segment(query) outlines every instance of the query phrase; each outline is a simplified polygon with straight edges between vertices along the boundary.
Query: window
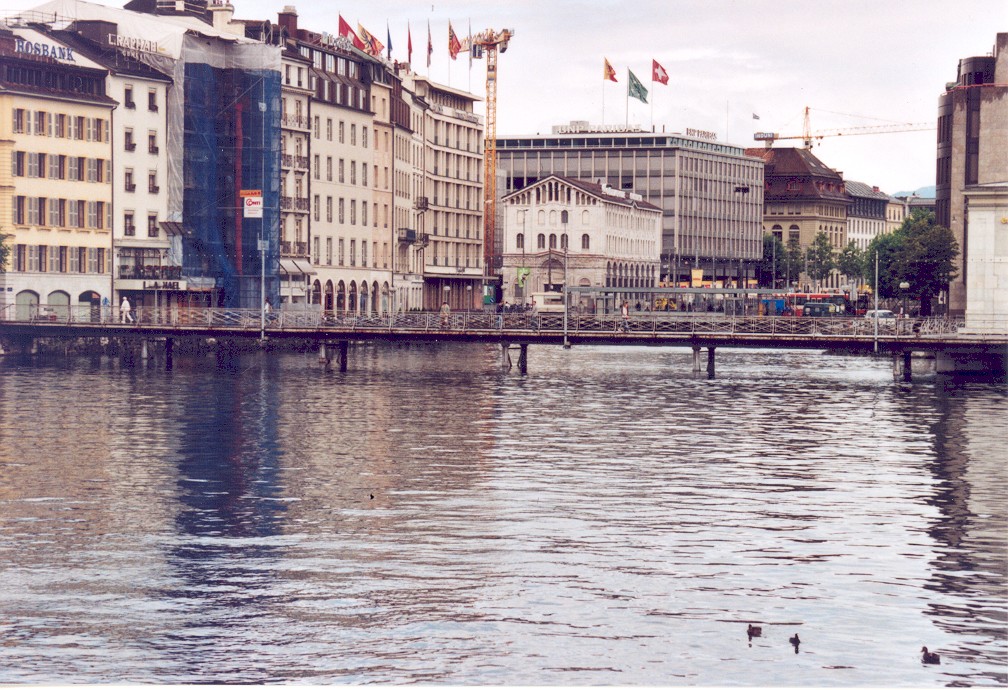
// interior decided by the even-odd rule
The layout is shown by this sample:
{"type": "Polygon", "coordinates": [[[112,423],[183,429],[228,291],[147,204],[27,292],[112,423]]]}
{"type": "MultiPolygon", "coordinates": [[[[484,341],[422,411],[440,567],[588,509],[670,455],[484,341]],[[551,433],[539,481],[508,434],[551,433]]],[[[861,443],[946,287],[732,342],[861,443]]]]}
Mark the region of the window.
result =
{"type": "Polygon", "coordinates": [[[367,225],[368,207],[366,202],[362,202],[361,207],[362,223],[363,227],[367,225]]]}
{"type": "Polygon", "coordinates": [[[124,211],[124,236],[135,236],[136,230],[135,231],[134,215],[133,211],[124,211]]]}
{"type": "Polygon", "coordinates": [[[343,266],[345,262],[344,253],[344,241],[342,238],[338,240],[338,265],[343,266]]]}
{"type": "Polygon", "coordinates": [[[148,237],[154,238],[158,237],[159,233],[158,226],[158,218],[156,213],[149,213],[148,216],[147,226],[148,228],[148,237]]]}
{"type": "Polygon", "coordinates": [[[583,234],[581,240],[581,248],[584,250],[590,250],[590,236],[587,234],[583,234]]]}
{"type": "Polygon", "coordinates": [[[350,262],[350,266],[356,266],[356,240],[352,239],[350,241],[350,253],[349,258],[350,262]]]}
{"type": "Polygon", "coordinates": [[[332,165],[332,157],[328,155],[326,163],[326,177],[327,181],[331,182],[333,178],[332,173],[333,166],[332,165]]]}
{"type": "Polygon", "coordinates": [[[356,132],[357,134],[356,124],[351,124],[350,129],[350,144],[356,147],[357,139],[356,132]]]}
{"type": "Polygon", "coordinates": [[[44,154],[37,154],[33,152],[27,153],[27,177],[34,178],[40,177],[39,156],[44,154]]]}
{"type": "Polygon", "coordinates": [[[350,161],[350,184],[355,185],[356,183],[356,169],[357,171],[356,161],[350,161]]]}
{"type": "Polygon", "coordinates": [[[157,112],[158,110],[157,94],[155,89],[149,89],[148,96],[148,110],[151,112],[157,112]]]}
{"type": "Polygon", "coordinates": [[[134,137],[132,128],[126,128],[124,132],[124,149],[127,151],[134,151],[136,148],[136,144],[134,140],[134,137]]]}
{"type": "Polygon", "coordinates": [[[134,192],[136,187],[133,170],[132,168],[126,168],[125,171],[125,191],[130,192],[134,192]]]}
{"type": "Polygon", "coordinates": [[[314,195],[313,202],[313,220],[316,222],[320,220],[320,195],[314,195]]]}
{"type": "Polygon", "coordinates": [[[362,129],[362,147],[367,149],[368,145],[368,129],[365,125],[362,129]]]}
{"type": "Polygon", "coordinates": [[[345,129],[345,125],[343,121],[339,121],[338,126],[338,140],[340,144],[345,143],[345,135],[344,137],[345,129]]]}
{"type": "Polygon", "coordinates": [[[328,141],[332,141],[332,119],[327,117],[326,132],[326,137],[328,141]]]}
{"type": "Polygon", "coordinates": [[[523,232],[516,235],[516,248],[524,250],[524,245],[525,241],[523,232]]]}
{"type": "Polygon", "coordinates": [[[330,223],[332,222],[332,214],[333,210],[332,197],[328,196],[326,200],[326,221],[330,223]]]}
{"type": "Polygon", "coordinates": [[[321,171],[320,158],[319,154],[315,154],[314,157],[313,162],[314,176],[316,180],[320,180],[321,171]]]}
{"type": "Polygon", "coordinates": [[[153,154],[157,154],[159,152],[159,148],[157,144],[157,134],[156,130],[150,130],[148,136],[148,147],[149,153],[153,154]]]}
{"type": "Polygon", "coordinates": [[[156,170],[150,170],[148,177],[149,193],[155,194],[159,192],[159,188],[157,182],[157,174],[156,170]]]}
{"type": "Polygon", "coordinates": [[[133,92],[133,86],[128,84],[124,88],[124,104],[127,109],[135,109],[136,106],[134,101],[133,92]]]}
{"type": "Polygon", "coordinates": [[[333,247],[332,242],[332,238],[326,238],[326,265],[332,265],[332,251],[333,247]]]}
{"type": "Polygon", "coordinates": [[[537,239],[537,249],[541,250],[546,248],[546,241],[544,233],[539,233],[537,239]]]}
{"type": "Polygon", "coordinates": [[[549,248],[552,250],[557,248],[557,236],[554,232],[549,235],[549,248]]]}
{"type": "Polygon", "coordinates": [[[344,199],[340,198],[338,201],[338,223],[342,224],[345,222],[344,203],[344,199]]]}
{"type": "Polygon", "coordinates": [[[19,134],[26,133],[26,124],[27,120],[26,111],[20,108],[13,109],[13,132],[19,134]]]}
{"type": "Polygon", "coordinates": [[[366,187],[368,184],[368,176],[367,174],[368,170],[368,166],[365,164],[361,164],[361,184],[366,187]]]}
{"type": "Polygon", "coordinates": [[[344,168],[344,159],[339,159],[338,166],[338,179],[339,183],[345,183],[344,168]]]}
{"type": "Polygon", "coordinates": [[[356,218],[357,204],[356,200],[350,200],[350,225],[356,225],[356,218]]]}
{"type": "Polygon", "coordinates": [[[367,265],[368,247],[366,242],[362,240],[361,245],[361,266],[366,267],[367,265]]]}

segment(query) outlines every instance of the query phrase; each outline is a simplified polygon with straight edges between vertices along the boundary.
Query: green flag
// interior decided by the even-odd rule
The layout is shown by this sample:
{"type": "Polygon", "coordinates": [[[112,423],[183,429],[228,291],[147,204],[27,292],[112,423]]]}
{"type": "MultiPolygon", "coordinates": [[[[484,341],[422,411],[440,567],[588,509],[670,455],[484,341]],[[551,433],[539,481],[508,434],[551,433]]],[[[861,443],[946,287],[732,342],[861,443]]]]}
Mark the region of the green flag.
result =
{"type": "Polygon", "coordinates": [[[631,71],[628,68],[628,73],[629,77],[628,82],[628,97],[636,98],[646,104],[648,91],[631,71]]]}
{"type": "Polygon", "coordinates": [[[528,268],[521,267],[517,269],[517,282],[520,287],[524,288],[525,284],[526,278],[530,273],[530,269],[528,268]]]}

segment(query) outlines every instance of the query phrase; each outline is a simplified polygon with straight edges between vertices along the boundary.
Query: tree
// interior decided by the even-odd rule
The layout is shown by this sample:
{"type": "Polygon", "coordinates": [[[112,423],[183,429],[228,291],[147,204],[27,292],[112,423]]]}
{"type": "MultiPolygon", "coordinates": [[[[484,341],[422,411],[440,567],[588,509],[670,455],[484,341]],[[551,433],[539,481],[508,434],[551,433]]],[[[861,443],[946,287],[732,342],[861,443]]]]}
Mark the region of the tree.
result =
{"type": "Polygon", "coordinates": [[[897,256],[902,245],[902,240],[898,232],[877,235],[873,238],[864,254],[863,274],[877,295],[882,298],[890,298],[898,296],[899,290],[898,286],[901,279],[897,270],[897,256]],[[875,269],[876,255],[878,259],[878,285],[875,279],[875,269]]]}
{"type": "Polygon", "coordinates": [[[837,257],[836,266],[840,273],[846,276],[850,279],[855,279],[859,285],[863,283],[864,273],[864,254],[857,246],[856,242],[852,240],[847,244],[837,257]]]}
{"type": "Polygon", "coordinates": [[[5,272],[10,253],[10,247],[7,246],[5,241],[8,235],[0,234],[0,273],[5,272]]]}
{"type": "Polygon", "coordinates": [[[793,236],[788,239],[785,251],[785,259],[784,272],[786,279],[789,290],[792,283],[797,281],[799,277],[804,263],[801,248],[797,236],[793,236]]]}
{"type": "Polygon", "coordinates": [[[955,260],[959,253],[959,247],[951,230],[936,223],[935,215],[930,212],[919,210],[905,220],[896,234],[900,236],[901,245],[896,257],[899,281],[909,283],[908,293],[920,301],[920,315],[931,316],[933,299],[947,287],[949,282],[957,276],[955,260]]]}
{"type": "Polygon", "coordinates": [[[780,239],[774,233],[765,233],[763,239],[763,257],[759,265],[760,279],[760,284],[770,287],[776,287],[779,278],[785,274],[786,251],[780,239]]]}
{"type": "Polygon", "coordinates": [[[816,282],[816,286],[818,290],[818,284],[830,274],[835,267],[832,245],[828,236],[825,232],[819,232],[814,239],[812,244],[808,247],[805,254],[806,262],[806,272],[809,277],[816,282]]]}

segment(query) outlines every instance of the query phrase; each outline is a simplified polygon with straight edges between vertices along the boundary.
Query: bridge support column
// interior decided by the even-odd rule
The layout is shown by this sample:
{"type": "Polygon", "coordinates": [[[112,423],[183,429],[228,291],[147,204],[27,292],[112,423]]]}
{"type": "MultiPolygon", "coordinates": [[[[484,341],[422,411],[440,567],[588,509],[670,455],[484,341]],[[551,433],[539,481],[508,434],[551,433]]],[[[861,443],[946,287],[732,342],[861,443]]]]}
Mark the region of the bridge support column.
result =
{"type": "Polygon", "coordinates": [[[327,348],[326,344],[323,340],[319,346],[318,362],[322,364],[328,364],[331,360],[327,348]]]}
{"type": "Polygon", "coordinates": [[[713,379],[715,376],[715,347],[708,347],[707,352],[707,375],[709,379],[713,379]]]}
{"type": "Polygon", "coordinates": [[[339,369],[342,373],[347,371],[348,357],[348,341],[339,341],[338,346],[338,359],[339,369]]]}
{"type": "Polygon", "coordinates": [[[904,351],[902,354],[902,380],[908,382],[912,381],[912,351],[904,351]]]}
{"type": "Polygon", "coordinates": [[[507,370],[511,370],[512,364],[509,353],[510,347],[510,343],[504,342],[500,344],[502,348],[501,357],[501,365],[502,369],[507,370]]]}
{"type": "Polygon", "coordinates": [[[149,347],[147,338],[141,341],[141,361],[146,362],[149,358],[149,347]]]}
{"type": "Polygon", "coordinates": [[[519,371],[522,375],[527,374],[527,355],[528,343],[523,343],[519,345],[520,349],[519,359],[518,363],[519,371]]]}
{"type": "Polygon", "coordinates": [[[170,371],[173,367],[173,359],[174,339],[168,336],[165,340],[165,368],[170,371]]]}
{"type": "Polygon", "coordinates": [[[695,346],[692,348],[693,352],[693,372],[698,374],[701,370],[701,358],[700,356],[701,348],[695,346]]]}

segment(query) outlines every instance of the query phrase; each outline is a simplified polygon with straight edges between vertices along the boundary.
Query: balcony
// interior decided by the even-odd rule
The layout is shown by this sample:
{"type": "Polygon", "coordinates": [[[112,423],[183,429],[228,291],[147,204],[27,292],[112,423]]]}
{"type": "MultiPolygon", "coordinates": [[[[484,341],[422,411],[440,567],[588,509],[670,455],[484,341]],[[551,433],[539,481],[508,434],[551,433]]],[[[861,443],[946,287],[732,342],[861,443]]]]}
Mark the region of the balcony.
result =
{"type": "Polygon", "coordinates": [[[124,189],[128,192],[135,192],[136,187],[136,183],[126,183],[124,189]]]}
{"type": "Polygon", "coordinates": [[[417,239],[417,234],[414,228],[399,228],[397,231],[397,238],[399,242],[408,243],[415,243],[417,239]]]}
{"type": "Polygon", "coordinates": [[[288,196],[282,196],[280,199],[280,207],[282,211],[290,211],[309,212],[310,208],[308,198],[299,198],[288,196]]]}
{"type": "Polygon", "coordinates": [[[282,241],[280,244],[280,248],[281,256],[288,257],[292,257],[307,258],[309,254],[308,246],[308,242],[298,242],[282,241]]]}
{"type": "Polygon", "coordinates": [[[149,148],[149,153],[154,154],[158,154],[159,152],[159,147],[156,145],[150,145],[149,148]]]}
{"type": "Polygon", "coordinates": [[[293,167],[293,162],[294,156],[290,154],[282,154],[281,159],[281,163],[282,167],[289,168],[293,167]]]}
{"type": "Polygon", "coordinates": [[[153,194],[157,194],[160,190],[159,186],[155,185],[149,185],[149,193],[153,194]]]}
{"type": "Polygon", "coordinates": [[[307,169],[310,167],[309,158],[305,156],[294,156],[293,167],[299,169],[307,169]]]}
{"type": "Polygon", "coordinates": [[[136,150],[136,143],[131,141],[127,141],[124,146],[125,151],[131,152],[136,150]]]}
{"type": "Polygon", "coordinates": [[[418,197],[415,201],[415,209],[417,210],[424,211],[428,210],[428,197],[418,197]]]}
{"type": "Polygon", "coordinates": [[[136,104],[135,101],[131,100],[127,100],[123,106],[127,109],[131,109],[131,110],[136,108],[136,104]]]}
{"type": "Polygon", "coordinates": [[[281,119],[281,124],[285,127],[301,129],[307,131],[309,128],[309,121],[307,117],[300,117],[293,115],[288,115],[284,114],[281,119]]]}

